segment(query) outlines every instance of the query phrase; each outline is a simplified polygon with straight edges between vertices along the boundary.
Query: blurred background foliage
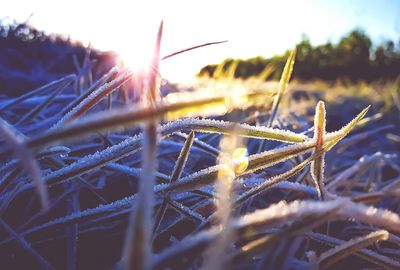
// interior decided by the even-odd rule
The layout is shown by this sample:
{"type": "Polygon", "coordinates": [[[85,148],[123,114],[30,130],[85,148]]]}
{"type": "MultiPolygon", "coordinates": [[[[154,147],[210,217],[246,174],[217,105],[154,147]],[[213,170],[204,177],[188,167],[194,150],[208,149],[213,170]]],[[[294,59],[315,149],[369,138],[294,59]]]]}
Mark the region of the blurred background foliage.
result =
{"type": "MultiPolygon", "coordinates": [[[[313,46],[305,35],[297,46],[297,50],[296,67],[294,71],[294,77],[299,80],[309,80],[314,79],[331,80],[335,80],[339,78],[346,79],[353,81],[363,80],[368,82],[380,79],[394,79],[400,74],[400,39],[396,45],[394,41],[387,40],[379,44],[375,45],[364,31],[360,29],[355,29],[346,35],[336,44],[329,42],[323,45],[313,46]]],[[[262,79],[270,79],[277,80],[280,76],[287,58],[289,54],[289,50],[282,55],[277,55],[270,58],[266,58],[259,56],[245,60],[241,59],[226,59],[222,63],[203,67],[197,75],[201,77],[206,76],[217,79],[231,74],[236,78],[262,77],[262,79]]]]}
{"type": "Polygon", "coordinates": [[[79,72],[81,66],[84,61],[85,56],[89,55],[90,61],[85,69],[95,71],[94,77],[98,77],[114,65],[114,55],[109,52],[102,52],[85,47],[80,43],[59,35],[50,35],[38,30],[26,23],[20,23],[9,24],[0,20],[0,93],[9,96],[18,96],[29,90],[69,74],[79,72]]]}

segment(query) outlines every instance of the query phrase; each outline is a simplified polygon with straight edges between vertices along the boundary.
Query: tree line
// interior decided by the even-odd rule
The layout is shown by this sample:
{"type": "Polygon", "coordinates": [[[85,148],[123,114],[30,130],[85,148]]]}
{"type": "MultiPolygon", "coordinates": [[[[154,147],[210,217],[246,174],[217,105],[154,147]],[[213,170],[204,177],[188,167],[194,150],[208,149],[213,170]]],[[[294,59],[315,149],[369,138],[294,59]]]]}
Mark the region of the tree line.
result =
{"type": "MultiPolygon", "coordinates": [[[[297,46],[296,66],[294,70],[294,77],[301,80],[321,79],[326,80],[334,80],[340,78],[344,78],[354,81],[360,80],[371,81],[379,79],[393,79],[400,75],[400,39],[397,45],[393,41],[389,40],[374,46],[368,35],[362,29],[355,29],[343,37],[338,43],[334,44],[330,42],[317,46],[313,46],[307,37],[303,37],[301,41],[297,46]]],[[[238,78],[247,78],[257,76],[263,79],[279,79],[279,78],[290,51],[286,51],[283,55],[277,55],[270,58],[265,58],[260,56],[244,60],[242,59],[226,59],[222,63],[215,65],[208,65],[202,68],[198,74],[199,77],[206,76],[214,78],[219,78],[229,75],[238,78]]]]}

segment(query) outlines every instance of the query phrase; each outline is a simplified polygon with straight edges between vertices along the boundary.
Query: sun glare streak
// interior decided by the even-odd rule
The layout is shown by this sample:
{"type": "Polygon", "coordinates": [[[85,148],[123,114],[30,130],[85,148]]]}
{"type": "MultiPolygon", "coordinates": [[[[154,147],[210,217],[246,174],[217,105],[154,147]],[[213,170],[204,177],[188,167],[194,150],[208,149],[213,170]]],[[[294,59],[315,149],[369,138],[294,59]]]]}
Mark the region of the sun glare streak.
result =
{"type": "Polygon", "coordinates": [[[209,100],[204,106],[197,105],[192,108],[190,107],[172,112],[166,114],[166,120],[171,120],[183,117],[204,117],[220,115],[230,112],[235,109],[245,109],[251,107],[251,106],[262,107],[271,102],[273,95],[273,90],[267,90],[272,87],[264,88],[250,86],[239,80],[221,80],[201,85],[197,85],[193,91],[191,87],[186,91],[171,93],[162,98],[162,102],[165,104],[176,104],[184,102],[190,102],[197,103],[201,100],[209,100]]]}

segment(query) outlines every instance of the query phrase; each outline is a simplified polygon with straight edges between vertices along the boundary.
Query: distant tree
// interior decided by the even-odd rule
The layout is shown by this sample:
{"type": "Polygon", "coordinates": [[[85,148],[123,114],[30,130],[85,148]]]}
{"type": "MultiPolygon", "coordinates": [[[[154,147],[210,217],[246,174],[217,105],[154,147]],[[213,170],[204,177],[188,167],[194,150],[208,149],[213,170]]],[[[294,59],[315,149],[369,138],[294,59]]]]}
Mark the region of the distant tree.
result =
{"type": "Polygon", "coordinates": [[[347,76],[352,79],[363,78],[368,77],[370,69],[370,51],[372,43],[370,39],[363,31],[359,30],[354,30],[348,35],[341,39],[337,47],[338,57],[338,65],[341,69],[343,73],[341,76],[347,76]]]}

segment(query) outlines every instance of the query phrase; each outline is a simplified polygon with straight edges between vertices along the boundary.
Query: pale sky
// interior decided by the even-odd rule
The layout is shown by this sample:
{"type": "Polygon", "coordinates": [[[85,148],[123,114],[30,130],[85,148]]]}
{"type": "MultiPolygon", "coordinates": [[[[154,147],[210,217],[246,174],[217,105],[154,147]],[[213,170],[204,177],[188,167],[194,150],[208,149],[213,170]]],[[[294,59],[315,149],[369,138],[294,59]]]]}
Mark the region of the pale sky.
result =
{"type": "Polygon", "coordinates": [[[164,20],[164,32],[161,50],[164,54],[205,42],[223,40],[229,40],[226,44],[212,46],[187,53],[166,61],[161,66],[162,76],[173,81],[188,81],[206,64],[217,63],[228,57],[239,58],[248,58],[260,55],[267,57],[293,47],[300,41],[302,34],[306,34],[314,45],[330,40],[335,42],[343,35],[356,27],[362,27],[376,41],[381,41],[387,38],[398,41],[400,36],[400,0],[292,0],[267,1],[257,0],[236,1],[232,0],[181,0],[155,0],[143,1],[133,0],[95,1],[73,0],[66,1],[50,0],[0,0],[0,17],[24,21],[33,13],[33,17],[28,21],[35,27],[46,32],[62,34],[86,43],[90,41],[93,47],[103,50],[114,50],[122,54],[124,58],[133,65],[144,61],[153,49],[159,21],[164,20]]]}

